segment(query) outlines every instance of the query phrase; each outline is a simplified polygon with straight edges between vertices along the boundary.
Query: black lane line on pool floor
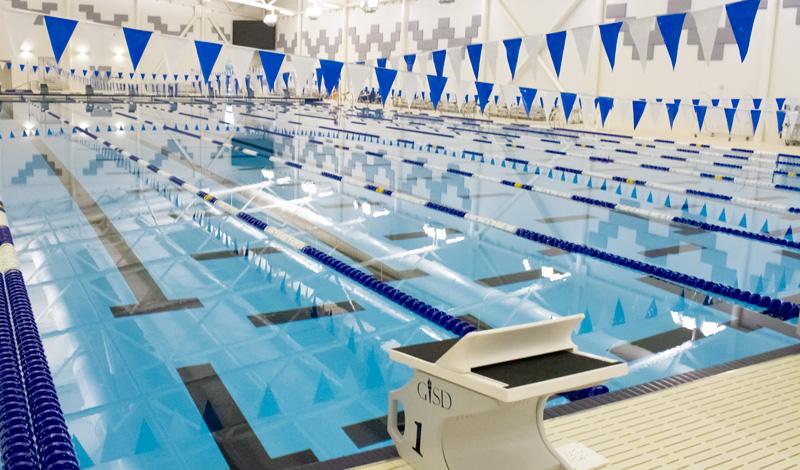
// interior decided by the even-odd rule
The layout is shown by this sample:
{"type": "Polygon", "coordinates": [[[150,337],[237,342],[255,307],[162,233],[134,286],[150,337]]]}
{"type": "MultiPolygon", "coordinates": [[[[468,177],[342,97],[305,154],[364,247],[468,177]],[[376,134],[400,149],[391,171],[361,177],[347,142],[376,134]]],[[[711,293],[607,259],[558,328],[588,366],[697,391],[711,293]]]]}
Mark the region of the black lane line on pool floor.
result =
{"type": "Polygon", "coordinates": [[[281,324],[298,321],[332,316],[347,313],[353,313],[365,310],[362,306],[354,301],[344,301],[335,303],[331,302],[316,306],[301,307],[278,311],[261,313],[248,316],[248,318],[255,327],[262,327],[281,324]]]}
{"type": "MultiPolygon", "coordinates": [[[[289,212],[278,208],[274,208],[286,222],[304,231],[329,247],[362,265],[381,281],[388,282],[426,276],[425,272],[419,269],[395,270],[382,262],[374,259],[366,253],[331,233],[289,212]]],[[[169,150],[167,146],[163,146],[160,151],[165,156],[171,160],[180,163],[198,173],[213,180],[227,189],[234,189],[238,187],[237,183],[202,166],[169,150]]]]}
{"type": "Polygon", "coordinates": [[[179,368],[178,372],[190,395],[225,459],[231,469],[256,469],[279,470],[292,468],[319,461],[313,452],[309,449],[275,458],[271,457],[266,450],[211,364],[202,364],[179,368]]]}
{"type": "Polygon", "coordinates": [[[742,331],[751,331],[763,327],[768,328],[791,337],[798,338],[796,326],[737,304],[730,303],[723,298],[711,297],[704,292],[699,291],[650,276],[644,276],[636,280],[676,295],[683,293],[683,297],[688,300],[700,304],[704,304],[720,312],[731,315],[732,320],[724,324],[742,331]]]}
{"type": "Polygon", "coordinates": [[[648,358],[654,355],[706,337],[699,329],[692,329],[680,327],[631,342],[624,343],[617,346],[612,347],[609,352],[623,359],[627,362],[648,358]]]}
{"type": "Polygon", "coordinates": [[[137,300],[136,304],[111,307],[111,313],[117,318],[130,316],[197,308],[204,306],[197,298],[178,299],[172,300],[168,299],[137,256],[91,195],[60,162],[46,144],[38,138],[34,140],[34,145],[48,165],[59,179],[93,229],[137,300]]]}
{"type": "MultiPolygon", "coordinates": [[[[191,256],[194,260],[201,261],[217,260],[238,257],[244,257],[243,253],[238,253],[233,250],[222,250],[218,251],[208,252],[192,254],[191,256]]],[[[253,248],[249,248],[250,253],[257,255],[263,255],[281,253],[280,250],[273,247],[257,247],[253,248]]]]}

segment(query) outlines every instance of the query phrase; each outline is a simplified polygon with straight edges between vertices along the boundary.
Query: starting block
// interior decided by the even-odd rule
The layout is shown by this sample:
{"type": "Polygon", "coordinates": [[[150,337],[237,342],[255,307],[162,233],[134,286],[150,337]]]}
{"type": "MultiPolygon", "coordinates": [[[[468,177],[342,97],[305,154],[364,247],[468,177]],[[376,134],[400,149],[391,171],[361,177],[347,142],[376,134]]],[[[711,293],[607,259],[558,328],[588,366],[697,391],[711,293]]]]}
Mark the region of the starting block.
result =
{"type": "Polygon", "coordinates": [[[416,470],[500,470],[547,469],[588,470],[605,465],[606,459],[581,444],[573,443],[554,449],[544,435],[543,414],[548,397],[554,394],[588,387],[627,373],[627,364],[578,351],[571,338],[572,332],[585,316],[578,315],[523,325],[469,333],[465,337],[398,348],[390,351],[390,358],[414,369],[413,377],[404,387],[389,394],[388,431],[401,457],[416,470]],[[398,426],[398,410],[402,405],[403,425],[398,426]]]}

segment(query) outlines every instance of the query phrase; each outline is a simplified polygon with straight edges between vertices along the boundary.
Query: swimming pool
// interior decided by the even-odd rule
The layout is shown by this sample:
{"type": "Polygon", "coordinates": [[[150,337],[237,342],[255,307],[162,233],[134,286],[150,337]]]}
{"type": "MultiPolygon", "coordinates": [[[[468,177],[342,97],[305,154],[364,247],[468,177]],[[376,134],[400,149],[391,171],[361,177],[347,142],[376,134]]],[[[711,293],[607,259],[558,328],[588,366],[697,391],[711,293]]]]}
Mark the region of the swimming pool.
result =
{"type": "Polygon", "coordinates": [[[334,116],[326,105],[291,102],[209,104],[201,101],[190,104],[151,103],[130,111],[125,104],[51,104],[49,113],[30,103],[6,104],[0,125],[4,203],[57,389],[81,465],[282,468],[330,460],[389,445],[381,428],[389,391],[405,383],[411,372],[387,359],[392,347],[451,337],[454,332],[364,285],[299,248],[308,245],[478,328],[495,328],[581,312],[587,314],[574,339],[584,351],[628,360],[631,373],[606,384],[612,391],[794,345],[796,317],[785,320],[761,313],[765,308],[675,281],[673,272],[796,304],[800,295],[800,253],[793,238],[799,216],[797,158],[642,139],[420,114],[353,111],[334,116]],[[215,198],[266,223],[286,238],[269,237],[244,219],[229,215],[212,202],[215,198]],[[153,171],[166,171],[212,197],[201,198],[153,171]],[[138,165],[116,148],[148,162],[138,165]]]}

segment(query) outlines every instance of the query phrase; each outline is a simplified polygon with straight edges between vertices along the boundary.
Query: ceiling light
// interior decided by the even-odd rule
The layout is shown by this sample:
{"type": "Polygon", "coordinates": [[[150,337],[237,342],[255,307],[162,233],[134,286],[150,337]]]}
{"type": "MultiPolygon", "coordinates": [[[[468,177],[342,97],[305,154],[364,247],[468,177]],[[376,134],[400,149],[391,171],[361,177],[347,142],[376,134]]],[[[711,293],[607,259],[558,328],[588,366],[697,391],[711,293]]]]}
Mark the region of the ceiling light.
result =
{"type": "Polygon", "coordinates": [[[307,8],[306,11],[306,15],[309,19],[314,20],[318,19],[321,15],[322,11],[320,7],[316,4],[313,4],[307,8]]]}
{"type": "Polygon", "coordinates": [[[379,0],[362,0],[361,9],[366,13],[372,13],[378,10],[379,0]]]}
{"type": "Polygon", "coordinates": [[[269,26],[273,26],[277,23],[278,19],[278,15],[273,11],[268,11],[270,12],[266,13],[263,19],[263,23],[269,26]]]}

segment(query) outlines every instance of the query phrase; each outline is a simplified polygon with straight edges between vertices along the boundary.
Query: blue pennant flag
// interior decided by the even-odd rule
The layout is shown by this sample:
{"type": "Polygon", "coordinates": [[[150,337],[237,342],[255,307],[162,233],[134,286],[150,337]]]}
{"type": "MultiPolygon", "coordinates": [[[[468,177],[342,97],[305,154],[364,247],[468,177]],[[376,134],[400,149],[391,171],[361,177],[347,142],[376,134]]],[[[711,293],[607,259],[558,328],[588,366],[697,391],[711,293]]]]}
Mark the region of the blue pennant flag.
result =
{"type": "Polygon", "coordinates": [[[783,109],[786,98],[776,98],[776,105],[778,110],[782,110],[783,109]]]}
{"type": "Polygon", "coordinates": [[[208,83],[214,66],[222,48],[222,44],[208,42],[196,40],[195,41],[196,50],[201,69],[205,82],[208,83]]]}
{"type": "Polygon", "coordinates": [[[322,81],[323,83],[322,69],[317,67],[316,72],[316,80],[319,94],[320,93],[322,92],[322,81]]]}
{"type": "MultiPolygon", "coordinates": [[[[282,75],[282,77],[286,87],[287,88],[289,87],[290,73],[291,72],[284,72],[282,75]]],[[[238,81],[235,82],[238,83],[238,81]]]]}
{"type": "Polygon", "coordinates": [[[760,109],[761,103],[762,103],[762,99],[760,98],[752,98],[753,104],[755,109],[760,109]]]}
{"type": "Polygon", "coordinates": [[[65,49],[78,23],[76,20],[68,19],[45,15],[44,18],[53,53],[57,63],[59,63],[65,49]]]}
{"type": "Polygon", "coordinates": [[[407,54],[403,56],[406,64],[407,72],[411,72],[415,63],[416,58],[416,54],[407,54]]]}
{"type": "Polygon", "coordinates": [[[712,98],[711,101],[713,107],[717,107],[719,105],[720,99],[717,98],[717,99],[712,98]]]}
{"type": "Polygon", "coordinates": [[[725,6],[729,22],[740,53],[740,59],[743,62],[748,52],[753,27],[760,0],[745,0],[740,2],[730,3],[725,6]]]}
{"type": "Polygon", "coordinates": [[[599,109],[601,118],[601,122],[603,127],[605,126],[606,119],[610,111],[613,107],[614,102],[613,98],[609,97],[601,97],[603,96],[597,98],[597,102],[599,109]]]}
{"type": "Polygon", "coordinates": [[[657,23],[672,63],[673,69],[675,68],[682,29],[686,13],[673,13],[675,14],[662,15],[657,17],[657,23]]]}
{"type": "Polygon", "coordinates": [[[559,77],[560,73],[566,37],[566,31],[556,32],[546,34],[546,40],[553,65],[555,69],[557,77],[559,77]]]}
{"type": "Polygon", "coordinates": [[[680,108],[680,100],[676,100],[675,102],[666,104],[669,118],[670,128],[672,129],[674,121],[680,108]]]}
{"type": "Polygon", "coordinates": [[[732,132],[732,128],[735,116],[736,110],[735,108],[724,108],[727,126],[729,134],[732,132]]]}
{"type": "Polygon", "coordinates": [[[331,95],[334,89],[338,88],[339,81],[340,81],[343,64],[342,62],[331,60],[321,59],[319,60],[322,71],[322,75],[324,79],[324,82],[328,95],[331,95]]]}
{"type": "Polygon", "coordinates": [[[274,92],[275,82],[276,80],[285,56],[283,53],[259,50],[259,55],[270,92],[274,92]]]}
{"type": "Polygon", "coordinates": [[[566,122],[568,123],[577,95],[574,93],[565,92],[561,92],[561,97],[563,105],[563,109],[566,122]]]}
{"type": "Polygon", "coordinates": [[[483,44],[471,44],[466,46],[468,55],[472,68],[475,77],[475,81],[479,79],[480,62],[481,58],[483,44]]]}
{"type": "Polygon", "coordinates": [[[731,104],[734,109],[737,109],[739,104],[740,100],[739,98],[733,98],[729,101],[731,101],[731,104]]]}
{"type": "Polygon", "coordinates": [[[786,111],[777,111],[776,114],[777,126],[777,130],[780,136],[782,133],[786,115],[786,111]]]}
{"type": "Polygon", "coordinates": [[[700,104],[700,99],[692,98],[694,99],[691,99],[693,105],[695,105],[695,106],[700,104]]]}
{"type": "Polygon", "coordinates": [[[751,110],[750,109],[751,118],[752,122],[753,134],[755,134],[759,123],[761,114],[761,110],[755,109],[751,110]]]}
{"type": "Polygon", "coordinates": [[[601,40],[612,70],[614,69],[615,63],[615,57],[618,40],[618,36],[623,23],[621,22],[614,22],[616,23],[603,24],[599,25],[600,34],[601,40]]]}
{"type": "Polygon", "coordinates": [[[696,115],[699,131],[702,131],[703,125],[707,110],[707,106],[703,105],[694,105],[694,110],[696,115]]]}
{"type": "Polygon", "coordinates": [[[638,126],[638,125],[647,105],[647,101],[643,100],[635,100],[632,102],[633,118],[633,125],[634,131],[638,126]]]}
{"type": "Polygon", "coordinates": [[[377,61],[377,67],[384,68],[386,68],[387,62],[387,58],[378,58],[377,61]]]}
{"type": "Polygon", "coordinates": [[[443,76],[444,67],[446,56],[446,50],[438,50],[431,53],[433,61],[437,76],[443,76]]]}
{"type": "Polygon", "coordinates": [[[517,66],[518,62],[520,47],[522,42],[522,38],[514,38],[512,39],[507,39],[503,40],[506,51],[507,60],[511,75],[512,80],[514,79],[517,66]]]}
{"type": "Polygon", "coordinates": [[[525,111],[527,115],[530,115],[531,107],[534,100],[537,94],[537,89],[533,88],[519,87],[519,89],[525,111]]]}
{"type": "Polygon", "coordinates": [[[493,83],[491,83],[476,81],[475,84],[476,87],[479,105],[481,112],[483,113],[487,104],[488,104],[489,98],[493,89],[493,83]]]}
{"type": "Polygon", "coordinates": [[[437,109],[444,89],[447,81],[447,77],[435,75],[427,75],[427,77],[430,93],[430,98],[433,105],[434,109],[437,109]]]}
{"type": "MultiPolygon", "coordinates": [[[[397,75],[397,70],[378,67],[375,67],[375,73],[377,78],[380,98],[383,105],[386,101],[388,97],[393,84],[397,75]]],[[[326,85],[327,83],[327,77],[326,79],[326,85]]]]}
{"type": "Polygon", "coordinates": [[[132,65],[134,70],[136,70],[150,39],[152,32],[150,31],[128,28],[129,27],[122,27],[132,65]]]}

